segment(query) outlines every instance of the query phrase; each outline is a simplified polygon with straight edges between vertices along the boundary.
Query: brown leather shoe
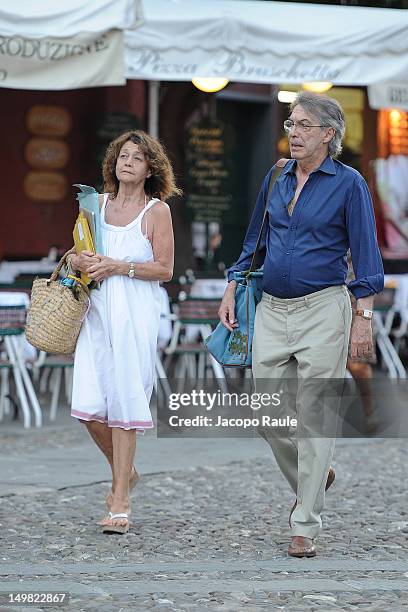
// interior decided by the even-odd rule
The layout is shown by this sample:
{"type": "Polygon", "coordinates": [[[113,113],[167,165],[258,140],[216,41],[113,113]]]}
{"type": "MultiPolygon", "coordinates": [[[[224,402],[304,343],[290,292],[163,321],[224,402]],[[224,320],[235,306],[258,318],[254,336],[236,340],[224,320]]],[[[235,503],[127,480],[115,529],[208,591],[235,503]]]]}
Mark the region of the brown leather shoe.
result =
{"type": "MultiPolygon", "coordinates": [[[[333,483],[335,479],[335,473],[334,468],[330,467],[326,483],[325,490],[327,491],[333,483]]],[[[289,527],[291,527],[291,518],[294,511],[297,505],[297,499],[296,499],[292,507],[289,517],[289,527]]]]}
{"type": "Polygon", "coordinates": [[[288,549],[288,555],[294,557],[300,558],[305,557],[316,557],[316,550],[314,546],[313,539],[308,538],[301,536],[293,536],[288,549]]]}

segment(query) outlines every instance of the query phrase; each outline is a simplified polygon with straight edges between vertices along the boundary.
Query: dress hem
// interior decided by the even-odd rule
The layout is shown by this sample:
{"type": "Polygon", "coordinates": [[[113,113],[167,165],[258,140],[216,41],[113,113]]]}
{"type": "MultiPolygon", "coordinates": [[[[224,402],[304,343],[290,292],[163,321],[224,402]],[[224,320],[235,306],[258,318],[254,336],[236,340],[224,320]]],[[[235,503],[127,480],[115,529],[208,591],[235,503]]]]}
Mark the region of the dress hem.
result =
{"type": "Polygon", "coordinates": [[[96,415],[92,415],[75,410],[71,410],[71,417],[87,421],[95,421],[106,424],[112,428],[121,428],[127,430],[135,429],[139,431],[143,431],[146,429],[150,429],[154,428],[154,423],[151,421],[132,421],[128,422],[116,420],[111,421],[107,418],[96,415]]]}

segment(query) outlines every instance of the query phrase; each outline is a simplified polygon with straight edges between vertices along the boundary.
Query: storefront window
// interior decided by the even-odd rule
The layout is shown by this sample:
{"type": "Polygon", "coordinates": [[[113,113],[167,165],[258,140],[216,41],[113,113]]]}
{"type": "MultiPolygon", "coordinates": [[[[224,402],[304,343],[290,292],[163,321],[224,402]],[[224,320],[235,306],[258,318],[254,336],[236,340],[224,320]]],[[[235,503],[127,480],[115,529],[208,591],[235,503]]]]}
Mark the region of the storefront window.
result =
{"type": "Polygon", "coordinates": [[[402,252],[408,254],[408,113],[399,109],[381,109],[378,113],[378,158],[375,162],[375,168],[376,186],[384,219],[385,239],[387,248],[394,253],[402,252]]]}

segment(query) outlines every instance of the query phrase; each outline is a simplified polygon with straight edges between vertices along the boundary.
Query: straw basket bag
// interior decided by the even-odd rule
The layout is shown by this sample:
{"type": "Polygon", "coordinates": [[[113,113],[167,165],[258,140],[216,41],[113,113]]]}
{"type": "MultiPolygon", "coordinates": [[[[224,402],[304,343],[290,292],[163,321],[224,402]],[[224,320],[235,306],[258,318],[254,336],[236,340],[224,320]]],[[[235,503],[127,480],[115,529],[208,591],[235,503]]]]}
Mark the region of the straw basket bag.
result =
{"type": "Polygon", "coordinates": [[[62,285],[58,280],[59,274],[69,254],[74,253],[74,249],[70,249],[61,259],[49,279],[36,279],[33,283],[31,297],[31,305],[27,315],[27,319],[25,331],[28,341],[36,348],[49,353],[64,354],[69,354],[74,352],[77,340],[81,327],[89,308],[90,302],[88,290],[80,284],[76,289],[75,295],[71,288],[62,285]]]}

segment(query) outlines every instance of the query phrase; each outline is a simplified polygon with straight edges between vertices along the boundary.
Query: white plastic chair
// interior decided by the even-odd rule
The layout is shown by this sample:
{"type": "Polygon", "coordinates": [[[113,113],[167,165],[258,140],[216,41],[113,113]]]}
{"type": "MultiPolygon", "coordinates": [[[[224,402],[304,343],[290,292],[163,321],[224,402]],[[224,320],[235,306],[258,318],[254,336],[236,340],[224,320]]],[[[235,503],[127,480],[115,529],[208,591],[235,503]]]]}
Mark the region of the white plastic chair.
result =
{"type": "Polygon", "coordinates": [[[33,364],[34,379],[39,381],[39,387],[40,393],[45,393],[48,389],[51,391],[50,420],[55,421],[57,413],[63,374],[64,374],[66,401],[70,404],[72,392],[72,371],[74,360],[72,355],[54,355],[48,354],[44,351],[40,351],[38,358],[33,364]]]}
{"type": "MultiPolygon", "coordinates": [[[[387,367],[389,378],[407,378],[407,372],[399,356],[398,351],[391,340],[393,332],[392,327],[396,313],[400,314],[402,322],[405,317],[402,306],[401,292],[398,294],[398,287],[393,296],[387,298],[386,293],[376,296],[374,303],[373,326],[374,334],[376,342],[385,366],[387,367]]],[[[394,284],[393,280],[389,277],[386,277],[386,289],[392,289],[394,284]]],[[[400,332],[404,330],[400,325],[400,332]]],[[[408,296],[406,302],[408,306],[408,296]]]]}
{"type": "MultiPolygon", "coordinates": [[[[0,363],[2,372],[1,377],[0,404],[0,420],[8,413],[9,407],[8,395],[10,390],[9,385],[8,373],[12,371],[15,383],[17,395],[23,414],[24,427],[28,429],[31,425],[30,405],[33,411],[36,428],[42,426],[42,413],[35,390],[28,372],[24,357],[24,345],[25,339],[24,330],[26,315],[26,304],[21,302],[19,293],[14,294],[2,293],[0,307],[0,337],[3,343],[0,363]]],[[[26,294],[22,294],[24,298],[28,300],[26,294]]]]}

